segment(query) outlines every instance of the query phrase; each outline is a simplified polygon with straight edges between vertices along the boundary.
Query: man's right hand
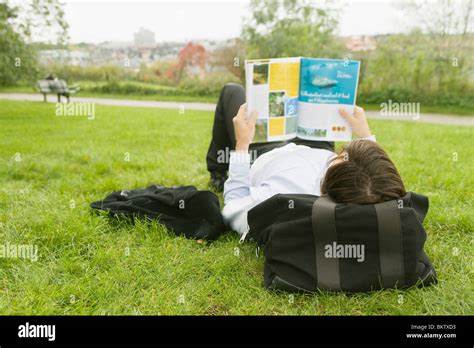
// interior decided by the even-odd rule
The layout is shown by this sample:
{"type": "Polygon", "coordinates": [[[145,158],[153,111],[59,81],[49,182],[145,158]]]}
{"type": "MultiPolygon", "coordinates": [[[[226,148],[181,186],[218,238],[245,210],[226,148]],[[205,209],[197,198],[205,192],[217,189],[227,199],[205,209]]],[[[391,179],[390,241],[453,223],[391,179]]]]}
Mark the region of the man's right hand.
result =
{"type": "Polygon", "coordinates": [[[353,115],[343,109],[339,109],[340,115],[348,122],[357,138],[365,138],[371,135],[368,123],[366,117],[364,109],[360,107],[355,106],[353,115]]]}
{"type": "Polygon", "coordinates": [[[243,151],[247,152],[255,134],[255,127],[256,121],[258,114],[256,111],[252,112],[247,118],[247,105],[243,104],[240,108],[237,115],[233,119],[234,129],[236,141],[236,151],[243,151]]]}

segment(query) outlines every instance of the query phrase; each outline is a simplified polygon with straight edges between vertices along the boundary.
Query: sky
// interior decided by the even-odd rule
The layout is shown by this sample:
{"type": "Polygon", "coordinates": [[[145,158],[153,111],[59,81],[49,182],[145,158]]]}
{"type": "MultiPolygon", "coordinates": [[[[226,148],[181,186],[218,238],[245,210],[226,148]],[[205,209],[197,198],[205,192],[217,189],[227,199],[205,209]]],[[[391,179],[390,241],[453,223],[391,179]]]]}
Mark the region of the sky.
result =
{"type": "MultiPolygon", "coordinates": [[[[210,0],[164,1],[83,1],[65,0],[65,7],[66,19],[70,26],[69,30],[70,42],[74,43],[83,42],[99,43],[105,41],[133,41],[133,35],[141,26],[154,32],[156,41],[180,41],[198,39],[222,39],[238,37],[241,31],[243,19],[249,14],[249,0],[222,0],[218,1],[210,0]]],[[[404,26],[400,24],[403,19],[398,10],[393,4],[393,0],[351,1],[340,1],[341,6],[339,34],[344,36],[353,35],[368,35],[400,32],[404,26]]]]}

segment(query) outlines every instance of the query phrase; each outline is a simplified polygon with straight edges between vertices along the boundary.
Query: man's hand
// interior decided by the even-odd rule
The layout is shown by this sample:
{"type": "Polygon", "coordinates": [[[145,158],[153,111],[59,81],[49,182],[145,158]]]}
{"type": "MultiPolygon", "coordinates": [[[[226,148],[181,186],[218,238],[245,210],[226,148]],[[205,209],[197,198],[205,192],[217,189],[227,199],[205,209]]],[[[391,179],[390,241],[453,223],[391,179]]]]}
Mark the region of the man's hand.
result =
{"type": "Polygon", "coordinates": [[[348,122],[357,138],[364,138],[370,136],[371,134],[366,117],[364,109],[360,107],[355,106],[353,114],[348,113],[346,110],[342,109],[339,110],[340,115],[348,122]]]}
{"type": "Polygon", "coordinates": [[[255,132],[255,127],[256,121],[258,114],[256,111],[252,112],[247,119],[247,105],[243,104],[240,108],[237,115],[233,119],[234,129],[236,140],[236,151],[241,151],[248,152],[249,146],[253,139],[255,132]]]}

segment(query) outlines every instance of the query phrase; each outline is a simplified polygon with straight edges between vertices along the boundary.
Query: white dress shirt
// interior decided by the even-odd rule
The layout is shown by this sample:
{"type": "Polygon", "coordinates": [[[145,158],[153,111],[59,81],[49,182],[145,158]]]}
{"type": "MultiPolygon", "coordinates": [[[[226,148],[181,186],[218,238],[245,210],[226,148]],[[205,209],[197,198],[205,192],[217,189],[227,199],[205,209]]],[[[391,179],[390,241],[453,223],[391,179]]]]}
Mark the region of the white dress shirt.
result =
{"type": "MultiPolygon", "coordinates": [[[[307,146],[290,143],[282,147],[274,149],[258,157],[250,167],[250,154],[242,152],[231,151],[229,167],[229,177],[224,185],[224,208],[222,212],[225,223],[244,237],[248,231],[247,214],[250,209],[267,199],[278,193],[312,194],[319,196],[321,182],[326,172],[330,160],[335,154],[329,150],[311,148],[307,146]]],[[[375,136],[372,135],[364,139],[375,141],[375,136]]]]}

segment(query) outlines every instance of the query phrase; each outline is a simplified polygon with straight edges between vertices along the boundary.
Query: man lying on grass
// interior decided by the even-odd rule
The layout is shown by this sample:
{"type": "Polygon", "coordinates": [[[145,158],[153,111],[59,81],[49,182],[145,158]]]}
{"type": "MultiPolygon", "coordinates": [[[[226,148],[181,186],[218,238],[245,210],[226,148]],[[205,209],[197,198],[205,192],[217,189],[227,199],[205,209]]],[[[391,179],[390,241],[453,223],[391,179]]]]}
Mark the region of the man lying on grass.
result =
{"type": "Polygon", "coordinates": [[[254,135],[257,116],[256,112],[247,112],[244,89],[238,84],[226,84],[221,92],[215,114],[212,139],[207,155],[207,165],[211,175],[211,183],[218,190],[224,189],[224,208],[222,213],[227,224],[234,230],[243,235],[248,231],[247,214],[251,208],[278,193],[296,193],[317,195],[326,194],[338,203],[357,203],[361,204],[378,203],[405,196],[405,188],[397,169],[386,153],[375,141],[375,136],[371,134],[363,108],[357,107],[352,115],[342,110],[340,112],[350,125],[357,139],[351,142],[338,154],[334,153],[334,143],[307,141],[299,139],[281,142],[251,144],[254,135]],[[223,161],[221,155],[227,152],[231,149],[229,161],[223,161]],[[252,165],[249,151],[257,155],[252,165]],[[227,169],[230,175],[227,180],[227,169]]]}

